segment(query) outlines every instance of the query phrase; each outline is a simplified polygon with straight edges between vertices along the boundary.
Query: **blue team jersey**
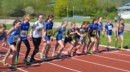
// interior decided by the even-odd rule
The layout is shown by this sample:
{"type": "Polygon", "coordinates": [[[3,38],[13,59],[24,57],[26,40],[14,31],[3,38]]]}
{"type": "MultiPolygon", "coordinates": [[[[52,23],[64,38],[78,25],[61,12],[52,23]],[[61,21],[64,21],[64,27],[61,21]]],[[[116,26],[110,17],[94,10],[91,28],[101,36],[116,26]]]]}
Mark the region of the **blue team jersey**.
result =
{"type": "Polygon", "coordinates": [[[19,37],[20,32],[20,28],[16,29],[14,28],[12,32],[11,31],[10,35],[8,39],[8,43],[10,44],[16,42],[17,42],[17,41],[19,37]]]}
{"type": "Polygon", "coordinates": [[[96,35],[98,28],[98,24],[90,24],[90,28],[89,26],[90,30],[90,34],[95,35],[96,35]]]}
{"type": "Polygon", "coordinates": [[[98,24],[98,33],[100,37],[100,33],[102,29],[103,25],[101,22],[99,23],[98,24]]]}
{"type": "Polygon", "coordinates": [[[74,34],[70,34],[71,32],[75,32],[75,29],[70,29],[72,28],[68,29],[67,35],[70,37],[74,36],[72,35],[74,34]]]}
{"type": "Polygon", "coordinates": [[[28,33],[28,31],[30,27],[30,23],[28,22],[25,24],[23,20],[20,25],[21,33],[20,32],[21,40],[27,40],[28,38],[27,39],[28,33]]]}
{"type": "Polygon", "coordinates": [[[106,32],[107,30],[107,34],[108,36],[112,36],[112,34],[113,24],[106,24],[105,27],[106,32]]]}
{"type": "Polygon", "coordinates": [[[85,32],[88,32],[89,27],[88,26],[85,30],[85,32]]]}
{"type": "Polygon", "coordinates": [[[102,23],[98,23],[98,31],[101,31],[103,26],[103,24],[102,23]]]}
{"type": "Polygon", "coordinates": [[[60,27],[58,33],[56,37],[56,40],[61,40],[63,36],[64,32],[65,34],[66,28],[60,27]]]}
{"type": "Polygon", "coordinates": [[[6,32],[3,32],[0,36],[0,41],[1,41],[5,38],[6,32]]]}
{"type": "Polygon", "coordinates": [[[53,22],[49,22],[47,21],[44,23],[46,27],[46,36],[51,36],[53,31],[52,30],[53,26],[53,22]]]}

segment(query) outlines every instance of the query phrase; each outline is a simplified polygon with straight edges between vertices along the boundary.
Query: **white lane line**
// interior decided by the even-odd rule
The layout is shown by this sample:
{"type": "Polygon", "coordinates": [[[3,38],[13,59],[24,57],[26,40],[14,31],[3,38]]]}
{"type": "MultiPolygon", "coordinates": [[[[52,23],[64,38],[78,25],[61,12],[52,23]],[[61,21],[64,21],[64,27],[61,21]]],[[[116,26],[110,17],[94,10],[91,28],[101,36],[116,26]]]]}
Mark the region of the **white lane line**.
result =
{"type": "Polygon", "coordinates": [[[126,72],[130,72],[129,70],[119,68],[115,67],[102,64],[90,61],[80,59],[74,58],[72,58],[72,59],[83,62],[88,63],[89,63],[100,66],[109,68],[122,71],[126,72]]]}
{"type": "Polygon", "coordinates": [[[16,68],[19,70],[25,72],[29,72],[25,70],[20,68],[16,68]]]}
{"type": "MultiPolygon", "coordinates": [[[[107,67],[111,67],[112,66],[109,66],[107,67]]],[[[100,65],[102,65],[101,63],[100,65]]],[[[118,69],[117,67],[116,69],[118,69]]],[[[123,70],[122,68],[121,70],[123,70]]],[[[92,63],[93,65],[93,62],[92,63]]],[[[98,65],[99,65],[99,64],[98,63],[98,65]]],[[[104,66],[104,65],[103,64],[103,66],[104,66]]],[[[105,66],[106,66],[106,65],[105,64],[105,66]]],[[[114,68],[115,68],[116,67],[114,67],[114,68]]],[[[126,71],[127,71],[127,70],[126,69],[126,71]]],[[[113,68],[113,67],[112,67],[112,68],[113,68]]]]}
{"type": "MultiPolygon", "coordinates": [[[[59,67],[69,70],[76,72],[81,72],[81,71],[67,67],[53,63],[46,62],[49,64],[59,67]]],[[[20,53],[21,55],[25,55],[26,54],[20,53]]],[[[36,58],[34,59],[38,59],[38,60],[40,59],[36,58]]],[[[20,69],[18,68],[20,71],[21,69],[20,67],[20,69]]],[[[4,48],[5,48],[5,47],[4,46],[4,48]]],[[[30,57],[30,56],[29,55],[29,57],[30,57]]],[[[23,70],[23,69],[22,68],[22,70],[23,70]]]]}
{"type": "MultiPolygon", "coordinates": [[[[118,49],[120,48],[116,48],[112,46],[109,46],[111,49],[118,49]]],[[[108,46],[105,45],[100,45],[99,46],[107,48],[106,47],[108,46]]],[[[130,52],[130,49],[126,49],[123,51],[127,51],[130,52]]]]}
{"type": "Polygon", "coordinates": [[[76,72],[81,72],[81,71],[70,68],[63,66],[53,63],[49,63],[49,64],[59,67],[63,68],[76,72]]]}
{"type": "Polygon", "coordinates": [[[130,56],[130,55],[126,54],[118,53],[111,53],[114,54],[126,56],[130,56]]]}
{"type": "Polygon", "coordinates": [[[107,59],[117,61],[128,63],[130,63],[130,61],[123,60],[114,58],[102,56],[96,55],[92,55],[94,56],[107,59]]]}

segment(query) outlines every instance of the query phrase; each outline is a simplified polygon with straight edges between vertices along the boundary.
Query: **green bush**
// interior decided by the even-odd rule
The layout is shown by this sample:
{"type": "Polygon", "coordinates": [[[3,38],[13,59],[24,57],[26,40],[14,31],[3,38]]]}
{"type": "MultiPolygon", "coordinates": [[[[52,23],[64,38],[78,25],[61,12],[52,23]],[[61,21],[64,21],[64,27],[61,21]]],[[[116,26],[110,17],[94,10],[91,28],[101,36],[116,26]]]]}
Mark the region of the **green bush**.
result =
{"type": "Polygon", "coordinates": [[[108,14],[107,17],[110,18],[115,18],[113,17],[117,16],[117,12],[112,12],[108,14]]]}

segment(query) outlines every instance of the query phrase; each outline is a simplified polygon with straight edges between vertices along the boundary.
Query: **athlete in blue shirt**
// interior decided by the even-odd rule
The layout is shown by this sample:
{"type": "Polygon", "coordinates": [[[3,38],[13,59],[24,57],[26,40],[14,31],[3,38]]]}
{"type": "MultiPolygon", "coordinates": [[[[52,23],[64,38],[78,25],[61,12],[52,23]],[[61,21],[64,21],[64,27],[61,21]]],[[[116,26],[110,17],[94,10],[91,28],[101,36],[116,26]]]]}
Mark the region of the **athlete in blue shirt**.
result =
{"type": "Polygon", "coordinates": [[[1,24],[0,27],[0,42],[2,42],[2,46],[6,46],[7,44],[7,36],[6,25],[5,24],[1,24]],[[4,43],[3,41],[4,39],[4,43]]]}
{"type": "Polygon", "coordinates": [[[68,30],[67,34],[64,41],[64,45],[65,47],[68,42],[71,44],[71,45],[69,49],[68,50],[68,54],[69,56],[73,56],[74,54],[73,55],[74,52],[73,51],[76,46],[78,46],[78,41],[76,37],[77,34],[76,29],[76,25],[74,21],[73,23],[72,21],[71,26],[68,30]]]}
{"type": "Polygon", "coordinates": [[[105,26],[105,32],[107,33],[105,33],[108,39],[107,49],[105,50],[109,51],[109,47],[111,42],[112,42],[112,34],[114,26],[113,26],[111,18],[105,26]]]}
{"type": "MultiPolygon", "coordinates": [[[[89,33],[89,41],[87,47],[87,53],[92,54],[93,52],[91,50],[94,45],[95,44],[96,44],[96,41],[94,40],[97,40],[97,44],[98,45],[99,41],[98,38],[99,40],[98,28],[97,19],[93,19],[92,24],[90,24],[89,31],[88,35],[89,33]],[[90,43],[91,43],[91,44],[90,45],[90,43]]],[[[98,46],[95,47],[97,48],[95,49],[98,49],[98,46]]]]}
{"type": "Polygon", "coordinates": [[[29,24],[30,18],[29,16],[25,16],[23,21],[21,22],[20,27],[21,32],[20,35],[20,42],[19,40],[17,48],[18,52],[16,60],[16,63],[18,63],[19,54],[22,41],[23,43],[24,41],[24,45],[25,44],[27,49],[26,54],[24,59],[24,63],[28,64],[26,65],[30,64],[27,59],[30,52],[30,48],[31,50],[30,45],[28,39],[28,33],[30,26],[30,22],[29,24]]]}
{"type": "Polygon", "coordinates": [[[7,34],[9,35],[8,41],[9,47],[10,48],[7,53],[5,57],[2,61],[3,65],[7,65],[6,61],[10,54],[13,52],[12,62],[11,69],[15,69],[14,70],[18,67],[15,66],[15,59],[17,54],[17,50],[15,46],[17,45],[15,44],[19,41],[18,40],[20,33],[20,27],[19,29],[20,25],[20,22],[22,22],[18,19],[16,19],[13,24],[13,26],[9,31],[7,34]]]}
{"type": "Polygon", "coordinates": [[[53,20],[54,16],[53,15],[49,15],[47,19],[44,23],[46,28],[45,31],[45,37],[44,35],[45,40],[44,47],[42,49],[41,56],[43,59],[43,53],[45,53],[44,58],[45,61],[49,60],[48,59],[48,54],[51,47],[50,42],[53,31],[52,29],[53,27],[53,20]]]}
{"type": "Polygon", "coordinates": [[[56,43],[55,47],[53,51],[53,54],[55,54],[55,50],[56,51],[58,46],[60,45],[60,48],[57,55],[57,58],[61,58],[61,52],[63,51],[64,47],[64,42],[63,44],[62,39],[65,34],[66,28],[68,24],[68,22],[67,21],[63,21],[62,24],[59,29],[56,30],[53,35],[54,36],[57,31],[58,33],[56,37],[56,43]]]}

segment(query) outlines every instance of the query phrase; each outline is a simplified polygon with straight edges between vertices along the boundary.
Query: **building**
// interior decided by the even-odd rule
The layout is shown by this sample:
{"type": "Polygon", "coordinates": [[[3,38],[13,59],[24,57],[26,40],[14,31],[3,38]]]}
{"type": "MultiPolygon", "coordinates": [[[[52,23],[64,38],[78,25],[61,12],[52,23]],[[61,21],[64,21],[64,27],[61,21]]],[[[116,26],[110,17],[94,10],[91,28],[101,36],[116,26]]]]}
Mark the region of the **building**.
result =
{"type": "Polygon", "coordinates": [[[125,4],[125,5],[118,8],[117,7],[118,15],[119,16],[124,19],[130,19],[130,3],[129,3],[125,4]]]}

